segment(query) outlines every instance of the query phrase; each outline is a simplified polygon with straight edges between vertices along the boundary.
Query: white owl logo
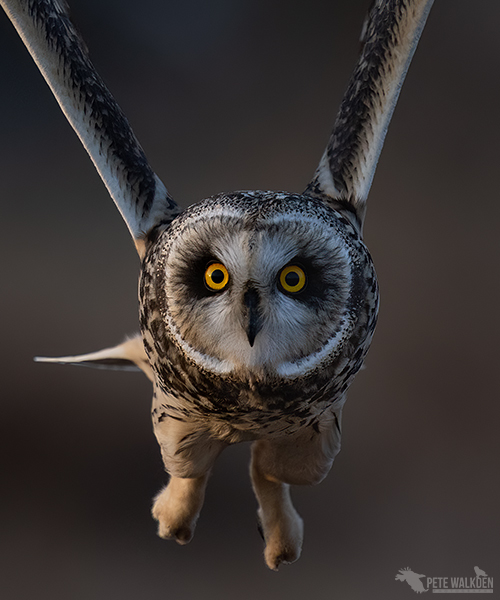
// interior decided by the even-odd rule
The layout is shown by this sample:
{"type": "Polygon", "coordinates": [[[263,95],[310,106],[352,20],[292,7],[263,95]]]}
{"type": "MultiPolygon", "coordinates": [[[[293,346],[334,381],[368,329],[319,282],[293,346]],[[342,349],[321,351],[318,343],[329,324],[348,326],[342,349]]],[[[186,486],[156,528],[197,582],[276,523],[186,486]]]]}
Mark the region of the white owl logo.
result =
{"type": "Polygon", "coordinates": [[[420,593],[427,592],[429,589],[425,589],[421,580],[422,578],[427,577],[422,574],[418,574],[414,572],[408,567],[406,568],[400,569],[398,574],[396,575],[395,579],[399,581],[406,581],[413,591],[420,593]]]}

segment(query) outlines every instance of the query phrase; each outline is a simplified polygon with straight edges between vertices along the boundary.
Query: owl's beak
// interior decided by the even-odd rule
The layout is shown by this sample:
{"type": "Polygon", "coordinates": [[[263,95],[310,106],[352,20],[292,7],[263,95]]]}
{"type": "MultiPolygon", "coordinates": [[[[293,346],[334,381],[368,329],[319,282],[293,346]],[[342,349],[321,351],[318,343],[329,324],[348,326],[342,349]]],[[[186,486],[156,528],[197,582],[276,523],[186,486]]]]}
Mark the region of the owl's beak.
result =
{"type": "Polygon", "coordinates": [[[262,323],[259,306],[259,293],[255,288],[249,287],[244,295],[244,304],[246,308],[245,317],[245,324],[244,326],[250,346],[253,347],[256,336],[261,329],[262,323]]]}

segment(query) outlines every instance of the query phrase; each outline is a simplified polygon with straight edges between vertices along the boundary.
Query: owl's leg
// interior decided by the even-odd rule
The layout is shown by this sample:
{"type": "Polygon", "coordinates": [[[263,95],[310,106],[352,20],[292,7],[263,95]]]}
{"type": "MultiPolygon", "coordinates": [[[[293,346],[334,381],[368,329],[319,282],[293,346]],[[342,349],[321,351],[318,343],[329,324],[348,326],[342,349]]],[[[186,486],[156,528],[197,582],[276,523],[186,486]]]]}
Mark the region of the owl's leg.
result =
{"type": "Polygon", "coordinates": [[[253,488],[259,504],[258,514],[266,545],[264,555],[266,563],[272,570],[277,570],[281,563],[291,563],[298,559],[301,552],[303,537],[303,522],[293,506],[290,496],[290,484],[309,485],[318,483],[326,476],[340,447],[340,409],[318,425],[306,427],[294,434],[279,438],[264,438],[253,443],[252,448],[251,473],[253,488]]]}
{"type": "Polygon", "coordinates": [[[167,486],[165,486],[155,498],[152,510],[152,515],[158,522],[158,535],[166,539],[173,538],[180,544],[185,545],[192,539],[194,531],[204,500],[206,486],[209,476],[209,471],[202,476],[195,478],[183,478],[172,476],[167,486]]]}
{"type": "Polygon", "coordinates": [[[252,444],[251,477],[253,486],[259,505],[258,516],[266,546],[264,553],[265,562],[270,569],[277,570],[281,563],[291,563],[298,559],[301,552],[303,536],[303,521],[293,506],[290,496],[290,485],[275,479],[263,470],[259,460],[262,446],[259,441],[252,444]]]}
{"type": "Polygon", "coordinates": [[[192,539],[197,521],[204,501],[206,487],[213,464],[220,453],[227,445],[215,439],[196,422],[183,422],[165,416],[155,427],[155,433],[160,446],[165,467],[170,476],[170,481],[155,498],[151,514],[158,522],[158,535],[163,538],[173,538],[180,544],[186,544],[192,539]]]}

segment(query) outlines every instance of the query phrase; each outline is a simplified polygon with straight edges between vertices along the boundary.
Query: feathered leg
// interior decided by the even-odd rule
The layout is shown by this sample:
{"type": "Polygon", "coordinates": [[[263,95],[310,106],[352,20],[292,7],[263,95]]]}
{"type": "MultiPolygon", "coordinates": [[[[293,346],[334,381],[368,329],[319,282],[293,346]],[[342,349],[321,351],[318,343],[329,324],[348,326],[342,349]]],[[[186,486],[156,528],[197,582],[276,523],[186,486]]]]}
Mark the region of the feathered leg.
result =
{"type": "Polygon", "coordinates": [[[291,563],[298,559],[301,552],[303,536],[303,522],[291,502],[289,485],[274,479],[263,470],[260,459],[261,449],[259,442],[255,442],[252,447],[251,476],[253,486],[259,505],[258,516],[266,546],[264,553],[265,562],[270,569],[277,570],[281,563],[291,563]]]}
{"type": "Polygon", "coordinates": [[[213,439],[209,432],[205,431],[198,422],[184,422],[165,415],[163,401],[169,401],[155,394],[153,417],[155,434],[159,443],[165,468],[170,475],[170,481],[155,498],[151,514],[159,522],[158,535],[163,538],[174,538],[179,544],[186,544],[192,539],[196,525],[204,500],[206,486],[215,460],[227,444],[213,439]]]}
{"type": "Polygon", "coordinates": [[[329,471],[335,457],[340,450],[341,433],[340,428],[341,406],[319,424],[305,428],[296,434],[276,439],[262,439],[253,443],[250,472],[254,491],[259,504],[258,515],[265,543],[264,559],[269,568],[277,570],[282,563],[291,563],[298,559],[301,552],[303,537],[303,523],[292,503],[290,496],[290,484],[309,485],[319,483],[329,471]]]}

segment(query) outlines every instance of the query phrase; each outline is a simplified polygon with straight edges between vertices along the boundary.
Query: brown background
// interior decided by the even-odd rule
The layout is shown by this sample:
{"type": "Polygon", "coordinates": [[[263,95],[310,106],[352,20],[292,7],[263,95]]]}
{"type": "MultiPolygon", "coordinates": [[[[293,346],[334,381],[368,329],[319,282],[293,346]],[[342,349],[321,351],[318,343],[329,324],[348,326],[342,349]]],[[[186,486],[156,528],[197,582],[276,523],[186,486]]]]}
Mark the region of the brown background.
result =
{"type": "MultiPolygon", "coordinates": [[[[500,61],[500,5],[494,0],[438,0],[431,14],[396,110],[372,189],[365,234],[379,273],[382,296],[380,320],[366,367],[352,387],[344,415],[343,449],[328,479],[318,487],[294,490],[295,501],[307,525],[302,559],[276,574],[265,569],[247,472],[248,446],[231,448],[218,460],[194,541],[184,548],[157,538],[149,510],[151,498],[166,480],[149,420],[150,385],[142,376],[33,364],[32,356],[86,352],[110,345],[137,329],[136,281],[139,264],[126,229],[93,168],[7,19],[0,14],[0,161],[2,388],[2,484],[1,581],[8,598],[36,599],[237,598],[403,599],[416,597],[407,585],[393,579],[402,566],[428,576],[472,576],[476,565],[495,577],[499,589],[499,460],[500,208],[498,185],[500,61]]],[[[127,114],[153,166],[176,199],[184,206],[218,191],[250,188],[301,191],[312,175],[323,150],[357,53],[359,31],[367,4],[366,0],[161,0],[72,0],[73,14],[89,46],[96,65],[127,114]]]]}

